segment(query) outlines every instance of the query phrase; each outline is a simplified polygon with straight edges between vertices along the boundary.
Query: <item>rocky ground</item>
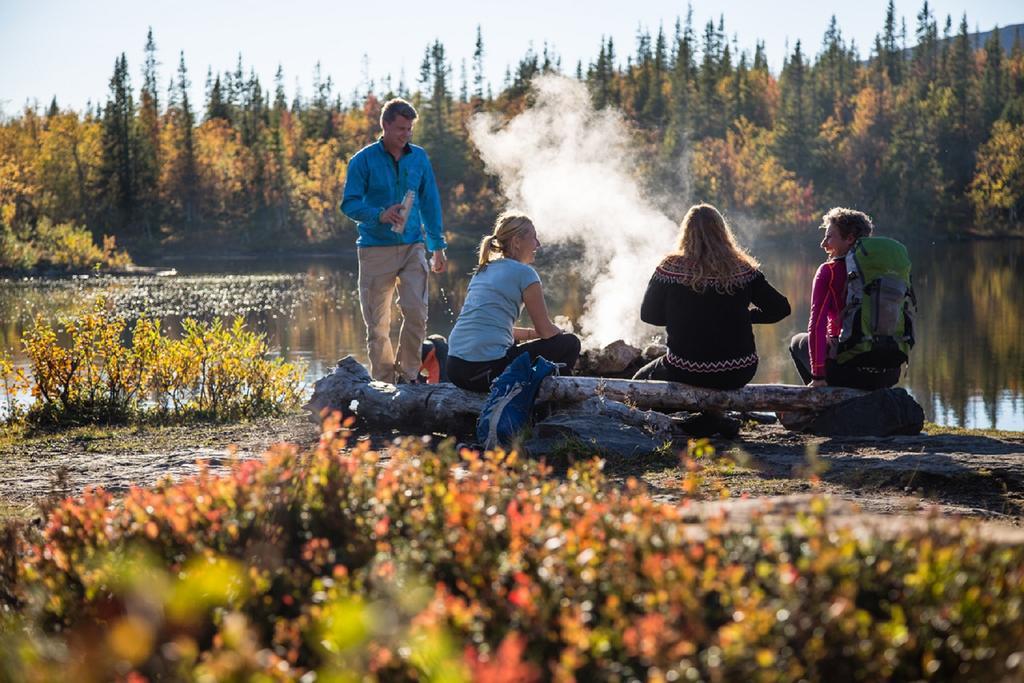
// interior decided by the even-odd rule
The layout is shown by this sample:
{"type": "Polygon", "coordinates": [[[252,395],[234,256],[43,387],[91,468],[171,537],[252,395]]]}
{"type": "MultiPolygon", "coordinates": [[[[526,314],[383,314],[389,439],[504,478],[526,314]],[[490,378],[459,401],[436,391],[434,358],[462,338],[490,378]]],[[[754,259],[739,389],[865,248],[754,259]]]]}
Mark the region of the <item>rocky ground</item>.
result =
{"type": "MultiPolygon", "coordinates": [[[[686,444],[663,445],[652,453],[631,455],[603,452],[612,485],[621,485],[629,476],[644,481],[653,495],[668,501],[690,496],[706,500],[763,498],[820,492],[866,513],[920,516],[924,511],[981,518],[1024,527],[1024,433],[963,431],[934,428],[919,436],[875,438],[824,438],[791,433],[779,425],[748,422],[736,441],[711,440],[715,453],[686,461],[686,444]]],[[[272,444],[286,441],[307,449],[316,443],[319,429],[302,413],[245,423],[115,428],[84,428],[56,433],[10,434],[0,439],[0,517],[34,518],[38,502],[75,493],[90,485],[119,491],[136,484],[149,485],[164,477],[182,477],[195,473],[197,459],[207,460],[213,470],[228,468],[232,459],[258,457],[272,444]]],[[[552,448],[547,458],[561,466],[581,453],[602,449],[576,441],[552,448]]],[[[394,432],[359,435],[383,450],[400,433],[394,432]]]]}

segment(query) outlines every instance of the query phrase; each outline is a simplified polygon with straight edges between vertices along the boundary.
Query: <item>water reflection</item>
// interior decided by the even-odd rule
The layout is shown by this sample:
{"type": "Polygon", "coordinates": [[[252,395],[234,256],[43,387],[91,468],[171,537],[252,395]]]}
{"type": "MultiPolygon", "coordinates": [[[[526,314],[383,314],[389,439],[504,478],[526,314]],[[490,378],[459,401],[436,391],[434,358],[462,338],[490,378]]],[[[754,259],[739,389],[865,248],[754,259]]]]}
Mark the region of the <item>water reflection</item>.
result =
{"type": "MultiPolygon", "coordinates": [[[[173,278],[101,278],[0,281],[0,347],[12,350],[17,362],[24,365],[20,336],[37,313],[51,320],[87,305],[98,296],[105,296],[118,310],[130,316],[146,312],[161,319],[168,333],[177,335],[182,317],[243,316],[249,325],[265,332],[272,348],[286,358],[306,362],[309,382],[323,375],[338,359],[349,353],[365,363],[364,327],[359,313],[355,257],[351,254],[336,258],[263,261],[174,263],[180,274],[173,278]]],[[[1024,241],[910,245],[919,302],[918,340],[904,385],[920,400],[930,420],[949,425],[1024,430],[1024,304],[1021,293],[1024,282],[1024,241]]],[[[789,297],[795,314],[778,325],[755,327],[761,362],[755,381],[795,383],[799,380],[786,351],[791,335],[806,328],[810,284],[821,256],[812,236],[808,243],[763,245],[754,249],[770,281],[789,297]]],[[[570,266],[576,257],[568,251],[547,251],[537,262],[552,313],[579,319],[590,286],[570,266]]],[[[471,253],[452,253],[448,272],[430,278],[430,332],[448,334],[462,305],[475,258],[471,253]]],[[[394,336],[399,324],[396,307],[394,336]]]]}

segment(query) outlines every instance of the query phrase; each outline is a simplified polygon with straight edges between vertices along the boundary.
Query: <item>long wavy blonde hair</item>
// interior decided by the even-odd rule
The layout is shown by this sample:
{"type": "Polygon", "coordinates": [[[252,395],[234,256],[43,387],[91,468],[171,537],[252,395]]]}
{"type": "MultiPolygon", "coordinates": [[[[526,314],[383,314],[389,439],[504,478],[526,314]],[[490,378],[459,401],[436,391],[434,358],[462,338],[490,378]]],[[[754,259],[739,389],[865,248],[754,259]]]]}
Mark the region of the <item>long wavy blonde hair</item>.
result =
{"type": "Polygon", "coordinates": [[[507,252],[512,240],[517,236],[524,234],[533,224],[531,219],[523,213],[511,210],[501,213],[496,220],[492,233],[483,237],[479,247],[479,256],[477,272],[483,271],[489,263],[492,255],[499,254],[507,257],[507,252]]]}
{"type": "Polygon", "coordinates": [[[759,262],[737,243],[732,231],[719,211],[712,205],[703,203],[692,206],[682,220],[675,252],[685,258],[692,281],[689,286],[702,293],[709,285],[730,295],[740,285],[734,277],[759,267],[759,262]]]}

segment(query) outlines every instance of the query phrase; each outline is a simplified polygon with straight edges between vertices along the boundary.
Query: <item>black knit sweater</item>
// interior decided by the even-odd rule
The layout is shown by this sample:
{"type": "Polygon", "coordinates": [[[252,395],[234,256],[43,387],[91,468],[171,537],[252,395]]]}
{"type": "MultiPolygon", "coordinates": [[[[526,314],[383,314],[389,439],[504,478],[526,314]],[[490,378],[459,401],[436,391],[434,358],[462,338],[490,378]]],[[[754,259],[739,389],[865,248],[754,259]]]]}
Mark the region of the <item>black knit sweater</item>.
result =
{"type": "Polygon", "coordinates": [[[752,323],[774,323],[788,316],[791,310],[787,298],[771,286],[760,271],[746,267],[727,278],[712,280],[701,293],[693,288],[694,272],[686,257],[674,255],[666,258],[660,263],[650,281],[641,307],[641,319],[649,324],[666,327],[669,351],[665,360],[677,368],[694,372],[714,372],[732,370],[756,364],[757,359],[752,323]],[[725,294],[726,283],[732,283],[735,287],[731,294],[725,294]]]}

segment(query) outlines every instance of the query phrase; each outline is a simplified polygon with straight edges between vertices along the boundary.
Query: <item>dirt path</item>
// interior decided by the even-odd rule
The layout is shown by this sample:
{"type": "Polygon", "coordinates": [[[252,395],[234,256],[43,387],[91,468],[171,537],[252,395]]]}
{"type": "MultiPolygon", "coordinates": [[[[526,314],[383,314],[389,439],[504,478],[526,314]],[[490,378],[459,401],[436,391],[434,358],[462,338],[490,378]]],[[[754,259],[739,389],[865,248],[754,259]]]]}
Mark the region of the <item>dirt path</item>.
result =
{"type": "MultiPolygon", "coordinates": [[[[698,496],[714,500],[726,489],[730,498],[758,498],[822,492],[869,513],[916,515],[928,511],[984,518],[1024,526],[1024,434],[1004,433],[993,435],[951,433],[908,437],[831,439],[794,434],[775,424],[746,427],[737,442],[715,442],[717,456],[701,461],[698,496]]],[[[182,477],[197,472],[196,459],[206,459],[214,470],[227,468],[232,456],[240,458],[258,457],[273,443],[290,442],[305,448],[315,444],[319,431],[303,414],[238,424],[109,429],[91,428],[56,434],[44,434],[0,444],[0,515],[32,516],[36,501],[47,497],[76,494],[89,485],[119,492],[134,484],[147,485],[167,476],[182,477]]],[[[629,458],[608,458],[605,469],[615,485],[631,476],[643,480],[655,496],[668,501],[682,498],[686,470],[673,453],[629,458]]],[[[375,441],[384,447],[391,435],[376,435],[375,441]]]]}

